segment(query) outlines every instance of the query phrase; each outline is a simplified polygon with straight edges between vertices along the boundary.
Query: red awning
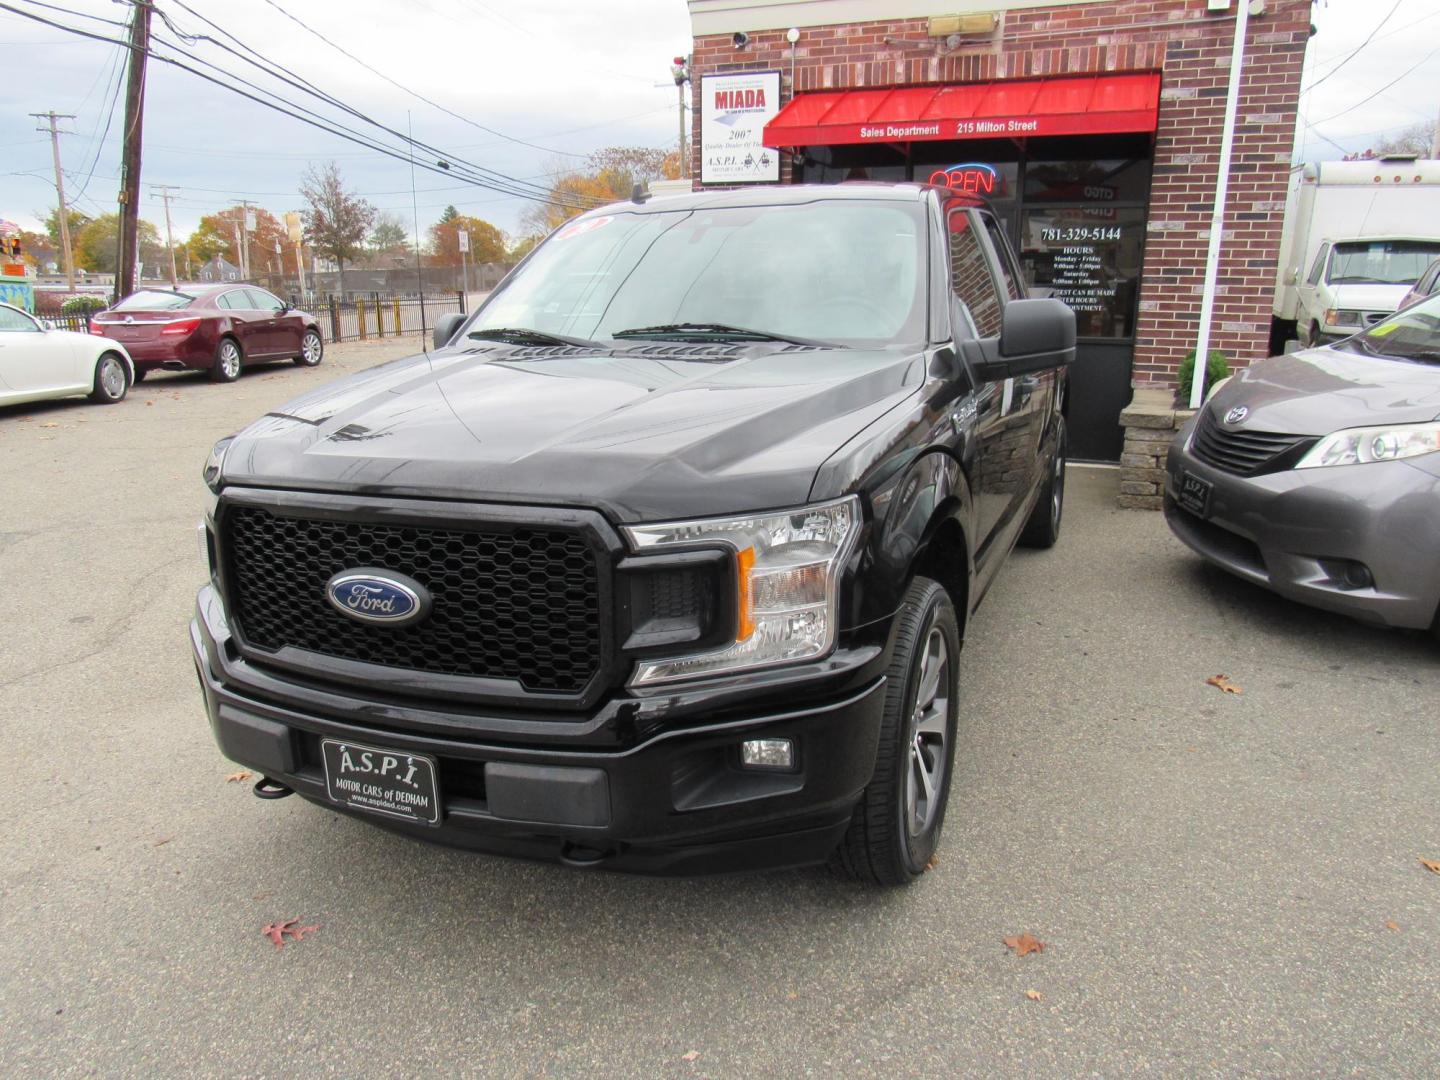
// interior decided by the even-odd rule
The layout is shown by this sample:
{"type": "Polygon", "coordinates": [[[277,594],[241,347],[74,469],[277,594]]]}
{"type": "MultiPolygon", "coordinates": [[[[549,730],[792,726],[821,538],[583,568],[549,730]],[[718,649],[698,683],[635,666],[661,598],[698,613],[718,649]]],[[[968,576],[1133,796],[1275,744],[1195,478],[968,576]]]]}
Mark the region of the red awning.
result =
{"type": "Polygon", "coordinates": [[[774,148],[878,142],[905,142],[1007,137],[1153,132],[1156,128],[1160,83],[1159,73],[1127,73],[941,86],[864,89],[808,93],[796,96],[764,129],[764,145],[774,148]]]}

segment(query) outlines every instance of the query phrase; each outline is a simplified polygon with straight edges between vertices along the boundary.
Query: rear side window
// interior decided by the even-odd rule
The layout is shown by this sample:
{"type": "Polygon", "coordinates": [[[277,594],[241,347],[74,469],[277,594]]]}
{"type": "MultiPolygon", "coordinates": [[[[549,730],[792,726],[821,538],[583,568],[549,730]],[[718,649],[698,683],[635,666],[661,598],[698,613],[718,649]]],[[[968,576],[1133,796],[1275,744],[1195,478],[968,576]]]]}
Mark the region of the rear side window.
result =
{"type": "Polygon", "coordinates": [[[1001,329],[1003,302],[984,251],[975,232],[972,216],[966,210],[955,210],[949,215],[950,257],[952,288],[969,312],[980,338],[997,337],[1001,329]]]}
{"type": "Polygon", "coordinates": [[[141,290],[125,298],[111,309],[121,311],[127,310],[156,311],[181,309],[193,302],[195,297],[177,292],[155,290],[141,290]]]}
{"type": "Polygon", "coordinates": [[[250,310],[253,306],[247,291],[243,290],[234,290],[223,294],[217,298],[216,303],[218,307],[228,310],[250,310]]]}

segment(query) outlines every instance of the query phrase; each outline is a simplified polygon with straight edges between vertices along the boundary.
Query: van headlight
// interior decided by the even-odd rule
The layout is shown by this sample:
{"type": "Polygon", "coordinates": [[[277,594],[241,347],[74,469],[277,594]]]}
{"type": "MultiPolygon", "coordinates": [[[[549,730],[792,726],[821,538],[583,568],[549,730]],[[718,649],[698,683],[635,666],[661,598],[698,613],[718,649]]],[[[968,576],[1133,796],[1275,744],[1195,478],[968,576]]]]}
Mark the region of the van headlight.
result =
{"type": "Polygon", "coordinates": [[[1323,438],[1295,465],[1297,469],[1406,459],[1440,451],[1440,421],[1427,423],[1349,429],[1338,431],[1323,438]]]}
{"type": "Polygon", "coordinates": [[[776,513],[628,527],[624,531],[633,548],[642,553],[720,546],[731,548],[734,560],[736,627],[734,641],[715,650],[638,663],[629,685],[643,686],[714,674],[729,673],[814,659],[827,654],[835,647],[840,576],[861,528],[859,500],[854,497],[776,513]]]}
{"type": "Polygon", "coordinates": [[[1324,312],[1323,319],[1325,324],[1330,326],[1345,327],[1353,326],[1358,327],[1361,323],[1361,314],[1360,310],[1342,309],[1328,309],[1324,312]]]}

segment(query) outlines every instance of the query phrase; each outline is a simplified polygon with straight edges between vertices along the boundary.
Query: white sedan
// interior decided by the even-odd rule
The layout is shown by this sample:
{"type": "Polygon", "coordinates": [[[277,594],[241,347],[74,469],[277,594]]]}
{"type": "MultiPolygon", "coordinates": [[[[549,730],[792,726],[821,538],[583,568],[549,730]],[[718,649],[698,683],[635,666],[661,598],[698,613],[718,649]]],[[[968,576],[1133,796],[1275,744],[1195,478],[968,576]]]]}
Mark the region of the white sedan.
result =
{"type": "Polygon", "coordinates": [[[0,406],[84,394],[96,403],[113,404],[123,400],[134,381],[134,364],[123,346],[108,338],[55,329],[14,306],[0,303],[0,406]]]}

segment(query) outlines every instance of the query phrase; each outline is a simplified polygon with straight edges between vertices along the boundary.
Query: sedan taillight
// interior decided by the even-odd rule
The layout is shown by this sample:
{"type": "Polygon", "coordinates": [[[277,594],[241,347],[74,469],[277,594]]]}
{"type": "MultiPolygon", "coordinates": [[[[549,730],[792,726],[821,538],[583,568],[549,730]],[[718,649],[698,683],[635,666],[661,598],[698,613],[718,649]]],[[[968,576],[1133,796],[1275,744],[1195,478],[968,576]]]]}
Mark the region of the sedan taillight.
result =
{"type": "Polygon", "coordinates": [[[88,332],[93,335],[101,336],[105,336],[104,326],[100,323],[92,320],[89,325],[88,332]]]}
{"type": "Polygon", "coordinates": [[[202,320],[198,318],[193,318],[173,321],[160,331],[162,336],[182,336],[190,334],[198,328],[202,320]]]}

